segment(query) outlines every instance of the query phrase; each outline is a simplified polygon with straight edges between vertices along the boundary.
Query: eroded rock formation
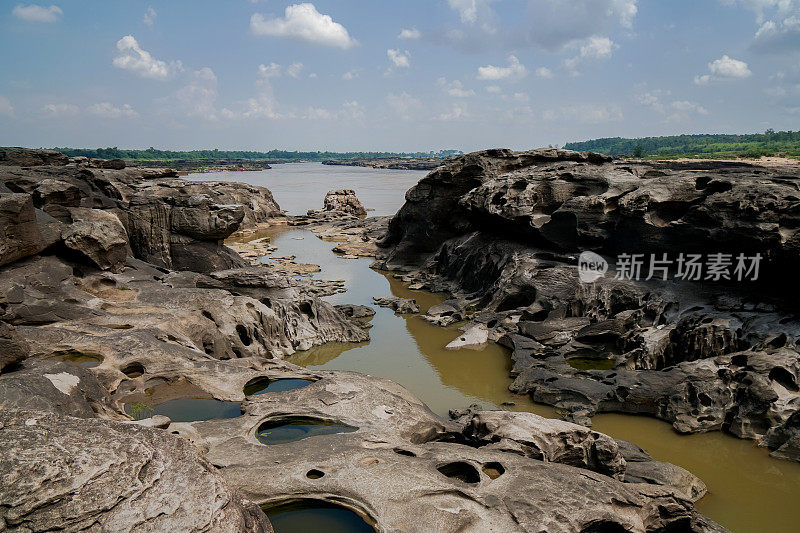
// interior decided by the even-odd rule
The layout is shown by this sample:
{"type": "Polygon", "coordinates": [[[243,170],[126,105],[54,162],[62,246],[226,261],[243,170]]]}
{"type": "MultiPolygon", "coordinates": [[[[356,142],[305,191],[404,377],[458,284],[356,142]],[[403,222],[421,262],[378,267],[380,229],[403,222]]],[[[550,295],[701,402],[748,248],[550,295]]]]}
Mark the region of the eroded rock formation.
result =
{"type": "Polygon", "coordinates": [[[380,266],[401,271],[415,286],[453,293],[457,297],[425,317],[443,325],[474,308],[473,323],[488,328],[488,337],[512,348],[514,391],[560,408],[571,419],[587,423],[593,413],[607,411],[649,414],[670,421],[681,433],[721,429],[781,450],[774,454],[798,460],[794,416],[800,408],[800,359],[795,342],[800,333],[793,276],[800,262],[798,173],[749,165],[667,169],[645,164],[617,164],[598,154],[545,149],[522,152],[491,150],[462,156],[435,170],[407,192],[406,203],[389,224],[380,266]],[[615,275],[615,253],[677,258],[682,254],[730,254],[729,280],[676,280],[675,264],[666,282],[643,269],[640,277],[615,275]],[[591,283],[580,282],[577,253],[591,250],[608,262],[611,270],[591,283]],[[762,257],[758,281],[737,280],[734,269],[737,254],[762,257]]]}

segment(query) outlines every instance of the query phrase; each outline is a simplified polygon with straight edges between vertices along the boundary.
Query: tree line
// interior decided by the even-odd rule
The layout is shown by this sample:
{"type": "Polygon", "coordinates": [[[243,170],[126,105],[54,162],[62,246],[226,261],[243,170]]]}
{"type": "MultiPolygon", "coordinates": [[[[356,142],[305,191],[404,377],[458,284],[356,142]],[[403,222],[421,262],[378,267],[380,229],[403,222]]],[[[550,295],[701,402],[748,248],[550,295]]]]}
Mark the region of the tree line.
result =
{"type": "Polygon", "coordinates": [[[334,159],[366,159],[396,157],[445,157],[462,152],[454,150],[442,150],[435,152],[396,153],[392,152],[346,152],[312,151],[305,152],[297,151],[271,150],[266,152],[233,150],[220,150],[216,149],[183,151],[161,150],[151,147],[145,150],[121,149],[117,147],[99,148],[77,148],[57,147],[53,149],[71,157],[81,157],[111,159],[121,159],[137,161],[214,160],[251,160],[274,161],[309,161],[316,162],[334,159]]]}
{"type": "Polygon", "coordinates": [[[738,135],[722,134],[696,134],[672,136],[636,138],[604,138],[586,141],[567,143],[564,148],[572,150],[597,152],[613,156],[633,155],[637,157],[652,156],[710,156],[719,155],[749,157],[755,157],[775,155],[800,156],[800,131],[776,131],[769,129],[763,133],[738,135]]]}

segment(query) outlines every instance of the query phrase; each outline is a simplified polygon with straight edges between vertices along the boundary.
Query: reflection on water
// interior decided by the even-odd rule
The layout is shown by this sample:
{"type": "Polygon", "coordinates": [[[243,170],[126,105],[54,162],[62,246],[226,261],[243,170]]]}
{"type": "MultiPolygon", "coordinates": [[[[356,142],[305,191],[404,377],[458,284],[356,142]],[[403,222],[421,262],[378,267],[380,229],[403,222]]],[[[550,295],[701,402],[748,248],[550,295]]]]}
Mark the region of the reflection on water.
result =
{"type": "Polygon", "coordinates": [[[302,500],[269,507],[263,507],[276,533],[307,533],[311,532],[330,533],[374,533],[374,529],[365,522],[362,517],[350,510],[333,504],[317,500],[302,500]]]}
{"type": "Polygon", "coordinates": [[[246,396],[258,395],[272,393],[284,392],[303,388],[312,384],[313,380],[291,378],[287,379],[279,379],[273,381],[265,377],[261,377],[250,381],[245,386],[243,391],[246,396]]]}
{"type": "Polygon", "coordinates": [[[135,419],[145,418],[155,415],[163,415],[169,417],[172,422],[190,422],[219,419],[235,418],[241,416],[241,402],[222,401],[214,399],[206,392],[185,380],[179,380],[174,382],[160,384],[148,389],[143,393],[133,394],[121,399],[126,413],[130,415],[135,419]]]}
{"type": "Polygon", "coordinates": [[[358,428],[332,421],[308,417],[288,417],[277,420],[270,420],[260,425],[256,433],[258,440],[264,445],[276,445],[289,443],[316,436],[353,432],[358,428]]]}

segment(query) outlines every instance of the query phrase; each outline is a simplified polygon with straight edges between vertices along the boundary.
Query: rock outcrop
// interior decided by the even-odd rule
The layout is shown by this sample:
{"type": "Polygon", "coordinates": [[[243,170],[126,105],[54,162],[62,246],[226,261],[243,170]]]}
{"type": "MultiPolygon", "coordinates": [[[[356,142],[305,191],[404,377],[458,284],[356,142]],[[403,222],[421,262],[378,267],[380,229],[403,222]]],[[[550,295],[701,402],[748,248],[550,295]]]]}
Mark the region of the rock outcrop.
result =
{"type": "Polygon", "coordinates": [[[247,265],[224,245],[223,241],[243,225],[253,225],[282,215],[270,192],[263,188],[217,182],[190,182],[172,177],[174,170],[128,169],[114,161],[86,163],[46,151],[17,149],[0,149],[0,219],[3,223],[0,238],[0,265],[38,253],[60,243],[85,255],[105,269],[118,269],[124,259],[123,251],[129,250],[134,257],[168,269],[208,272],[247,265]]]}
{"type": "Polygon", "coordinates": [[[355,191],[350,189],[342,189],[329,191],[324,198],[323,211],[334,211],[346,213],[361,218],[366,217],[367,212],[356,196],[355,191]]]}
{"type": "Polygon", "coordinates": [[[725,531],[692,510],[692,499],[683,493],[685,486],[673,487],[665,479],[623,483],[625,464],[617,441],[570,423],[533,418],[523,413],[479,412],[458,421],[442,421],[405,389],[389,381],[347,372],[320,372],[314,384],[291,391],[249,397],[242,407],[244,415],[234,419],[174,424],[169,429],[209,447],[208,457],[229,483],[251,501],[266,502],[305,499],[329,501],[355,510],[386,531],[537,531],[560,532],[617,531],[725,531]],[[315,436],[300,435],[288,442],[277,441],[281,423],[338,423],[344,430],[315,436]],[[292,405],[292,415],[288,415],[286,405],[292,405]]]}
{"type": "Polygon", "coordinates": [[[12,531],[64,531],[107,530],[139,532],[153,531],[220,532],[271,532],[272,528],[261,509],[229,490],[219,474],[202,458],[191,444],[166,432],[123,423],[56,415],[32,410],[4,411],[0,412],[0,474],[4,480],[0,488],[0,518],[5,529],[12,531]]]}
{"type": "Polygon", "coordinates": [[[588,423],[592,413],[608,411],[647,414],[670,421],[681,432],[721,430],[783,450],[775,455],[792,456],[792,417],[800,408],[800,358],[796,344],[800,331],[793,285],[785,283],[800,264],[797,174],[750,165],[668,169],[645,164],[617,164],[598,154],[543,149],[524,152],[490,150],[462,156],[432,172],[406,193],[406,203],[389,224],[378,266],[408,273],[403,278],[433,291],[450,291],[455,297],[439,309],[431,309],[424,318],[443,325],[466,316],[463,309],[474,308],[471,327],[486,328],[489,338],[512,348],[512,390],[560,408],[569,419],[588,423]],[[698,281],[678,270],[691,254],[720,255],[724,277],[705,269],[698,281]],[[588,282],[580,281],[578,253],[591,251],[608,267],[588,282]],[[636,276],[613,256],[638,254],[646,262],[636,276]],[[761,258],[757,277],[750,263],[745,270],[736,271],[738,255],[761,258]],[[671,258],[671,269],[649,272],[647,261],[671,258]]]}

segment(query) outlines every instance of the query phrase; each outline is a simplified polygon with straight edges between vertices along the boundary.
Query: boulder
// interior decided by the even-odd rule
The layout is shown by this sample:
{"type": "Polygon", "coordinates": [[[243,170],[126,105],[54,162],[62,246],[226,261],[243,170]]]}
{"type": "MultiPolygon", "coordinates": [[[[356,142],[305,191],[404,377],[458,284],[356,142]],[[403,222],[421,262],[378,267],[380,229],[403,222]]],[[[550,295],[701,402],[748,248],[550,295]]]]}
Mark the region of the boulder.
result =
{"type": "Polygon", "coordinates": [[[33,200],[30,194],[20,193],[4,193],[0,190],[0,266],[40,252],[59,241],[61,236],[61,224],[50,216],[34,207],[33,200]]]}
{"type": "Polygon", "coordinates": [[[488,330],[485,324],[477,324],[468,328],[458,337],[445,346],[446,349],[453,350],[465,348],[470,349],[480,349],[484,347],[488,341],[488,330]]]}
{"type": "Polygon", "coordinates": [[[97,158],[89,160],[89,165],[95,168],[106,169],[121,170],[126,168],[126,164],[124,160],[120,159],[100,159],[97,158]]]}
{"type": "Polygon", "coordinates": [[[596,471],[618,479],[623,479],[625,475],[626,462],[621,453],[618,445],[611,437],[572,423],[546,418],[530,413],[513,413],[505,411],[478,411],[467,415],[463,433],[468,438],[482,443],[494,449],[509,451],[544,461],[567,464],[596,471]]]}
{"type": "Polygon", "coordinates": [[[350,189],[330,190],[326,195],[324,201],[323,211],[334,211],[346,213],[361,218],[366,217],[367,212],[356,196],[355,191],[350,189]]]}
{"type": "Polygon", "coordinates": [[[69,248],[80,253],[102,269],[118,272],[124,267],[128,248],[127,232],[117,216],[110,212],[96,209],[76,208],[71,208],[70,213],[73,220],[72,224],[64,228],[62,235],[65,245],[69,248]]]}
{"type": "Polygon", "coordinates": [[[415,300],[398,297],[372,297],[375,304],[381,307],[385,307],[393,310],[398,314],[415,314],[420,312],[420,309],[415,300]]]}

